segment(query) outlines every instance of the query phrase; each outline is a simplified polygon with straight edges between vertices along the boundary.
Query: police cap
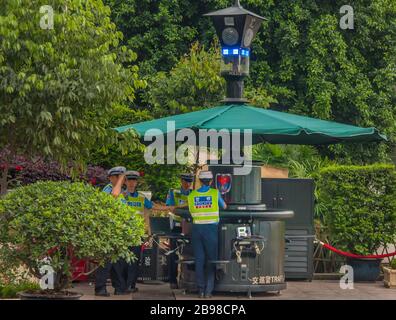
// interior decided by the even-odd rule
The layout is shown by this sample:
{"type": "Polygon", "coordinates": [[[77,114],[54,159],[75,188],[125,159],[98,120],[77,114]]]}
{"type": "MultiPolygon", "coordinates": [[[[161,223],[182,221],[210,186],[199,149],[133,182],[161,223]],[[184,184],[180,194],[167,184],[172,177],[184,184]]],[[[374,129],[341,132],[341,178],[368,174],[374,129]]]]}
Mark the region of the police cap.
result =
{"type": "Polygon", "coordinates": [[[127,179],[138,179],[140,177],[140,173],[137,171],[129,170],[128,172],[127,170],[125,174],[127,179]]]}
{"type": "Polygon", "coordinates": [[[115,167],[109,170],[108,172],[108,176],[118,175],[122,174],[126,172],[126,168],[121,166],[117,167],[115,167]]]}
{"type": "Polygon", "coordinates": [[[180,175],[181,179],[182,179],[188,182],[193,182],[194,178],[193,174],[189,173],[183,173],[182,175],[181,173],[181,177],[180,175]]]}
{"type": "Polygon", "coordinates": [[[213,179],[213,173],[210,171],[201,171],[199,174],[199,179],[202,180],[209,180],[213,179]]]}

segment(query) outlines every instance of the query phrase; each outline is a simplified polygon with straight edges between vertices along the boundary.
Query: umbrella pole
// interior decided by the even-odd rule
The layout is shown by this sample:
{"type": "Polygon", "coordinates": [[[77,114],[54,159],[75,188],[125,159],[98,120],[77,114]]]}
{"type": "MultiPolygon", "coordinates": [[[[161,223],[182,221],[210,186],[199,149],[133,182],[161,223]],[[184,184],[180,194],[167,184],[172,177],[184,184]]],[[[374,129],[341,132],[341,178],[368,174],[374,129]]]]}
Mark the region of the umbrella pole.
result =
{"type": "Polygon", "coordinates": [[[197,146],[197,150],[196,155],[194,166],[193,165],[194,175],[193,188],[195,191],[197,184],[196,186],[197,179],[197,175],[199,167],[199,150],[200,150],[199,146],[197,146]]]}

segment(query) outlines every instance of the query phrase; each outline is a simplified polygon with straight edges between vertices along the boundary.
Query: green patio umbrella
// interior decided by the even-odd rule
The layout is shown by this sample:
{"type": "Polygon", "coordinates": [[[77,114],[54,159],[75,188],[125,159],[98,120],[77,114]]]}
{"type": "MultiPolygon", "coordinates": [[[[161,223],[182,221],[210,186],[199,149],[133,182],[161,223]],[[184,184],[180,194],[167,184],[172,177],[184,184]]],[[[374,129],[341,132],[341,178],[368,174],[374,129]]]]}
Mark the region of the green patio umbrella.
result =
{"type": "MultiPolygon", "coordinates": [[[[124,132],[131,129],[135,129],[138,134],[143,137],[149,129],[158,129],[165,134],[171,131],[177,131],[184,128],[189,128],[194,130],[205,129],[214,129],[218,130],[225,129],[231,130],[236,129],[242,130],[247,129],[251,129],[253,134],[253,144],[263,142],[267,142],[273,144],[303,144],[308,145],[329,144],[343,142],[366,142],[387,140],[386,136],[381,134],[376,128],[364,128],[330,121],[326,121],[308,117],[265,109],[255,107],[245,104],[239,105],[223,105],[199,111],[176,115],[155,120],[132,124],[116,128],[117,132],[124,132]],[[174,121],[175,129],[169,129],[168,125],[168,121],[174,121]]],[[[158,133],[153,133],[146,136],[153,136],[158,135],[158,133]]]]}

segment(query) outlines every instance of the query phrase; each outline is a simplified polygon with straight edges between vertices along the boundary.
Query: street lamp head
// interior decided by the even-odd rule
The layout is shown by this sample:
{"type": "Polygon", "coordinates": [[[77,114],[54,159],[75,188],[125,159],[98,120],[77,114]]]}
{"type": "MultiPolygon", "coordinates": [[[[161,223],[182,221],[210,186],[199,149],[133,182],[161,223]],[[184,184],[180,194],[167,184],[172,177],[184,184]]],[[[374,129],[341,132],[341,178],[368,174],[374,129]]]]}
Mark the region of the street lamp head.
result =
{"type": "Polygon", "coordinates": [[[203,16],[211,17],[218,36],[223,47],[234,46],[249,49],[253,39],[265,18],[258,15],[245,9],[240,5],[240,1],[236,0],[234,6],[208,13],[203,16]]]}
{"type": "Polygon", "coordinates": [[[218,37],[220,41],[222,49],[222,53],[221,74],[227,79],[227,95],[226,102],[239,103],[247,102],[242,98],[243,92],[243,78],[249,75],[250,53],[251,44],[261,25],[265,18],[258,15],[245,9],[240,5],[240,1],[236,0],[233,6],[206,14],[203,16],[211,17],[218,37]]]}

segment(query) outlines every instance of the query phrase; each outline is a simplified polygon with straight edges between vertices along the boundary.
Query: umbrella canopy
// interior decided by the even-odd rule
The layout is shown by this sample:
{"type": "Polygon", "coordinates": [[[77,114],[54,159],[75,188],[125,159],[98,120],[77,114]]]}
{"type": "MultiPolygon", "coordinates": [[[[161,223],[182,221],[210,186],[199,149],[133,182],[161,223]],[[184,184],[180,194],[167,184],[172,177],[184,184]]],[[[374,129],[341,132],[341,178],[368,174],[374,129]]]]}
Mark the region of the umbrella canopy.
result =
{"type": "Polygon", "coordinates": [[[275,144],[303,144],[307,145],[328,144],[343,142],[361,142],[380,141],[387,140],[386,136],[379,133],[376,128],[364,128],[330,121],[326,121],[308,117],[265,109],[255,107],[246,105],[224,105],[203,110],[163,118],[155,120],[132,124],[116,128],[117,132],[124,132],[131,129],[135,129],[140,136],[155,136],[159,133],[146,133],[151,129],[158,129],[165,134],[185,128],[189,128],[194,130],[205,129],[213,129],[218,130],[225,129],[229,130],[236,129],[243,130],[248,129],[252,130],[253,136],[253,144],[264,142],[275,144]],[[174,121],[175,128],[168,126],[168,121],[174,121]]]}

